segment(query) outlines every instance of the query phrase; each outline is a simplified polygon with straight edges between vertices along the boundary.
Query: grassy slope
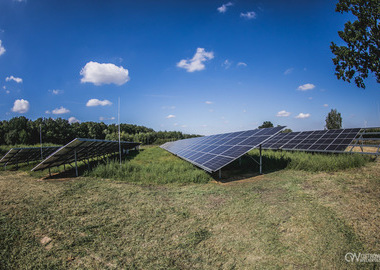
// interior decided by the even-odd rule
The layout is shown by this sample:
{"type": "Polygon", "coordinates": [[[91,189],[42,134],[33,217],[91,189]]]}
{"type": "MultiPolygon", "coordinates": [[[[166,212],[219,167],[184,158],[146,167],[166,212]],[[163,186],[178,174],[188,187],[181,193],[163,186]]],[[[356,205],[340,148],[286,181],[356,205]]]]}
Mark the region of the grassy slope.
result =
{"type": "Polygon", "coordinates": [[[160,185],[148,186],[91,178],[80,178],[64,180],[40,181],[23,172],[0,172],[0,268],[108,268],[153,269],[235,269],[250,268],[267,269],[291,266],[298,268],[348,268],[355,267],[374,268],[373,264],[352,264],[344,262],[344,255],[348,252],[378,253],[380,246],[378,239],[380,228],[378,201],[380,194],[380,171],[378,161],[364,167],[329,173],[318,173],[290,170],[280,171],[238,182],[223,184],[160,185]],[[39,242],[46,236],[53,240],[46,245],[39,242]]]}

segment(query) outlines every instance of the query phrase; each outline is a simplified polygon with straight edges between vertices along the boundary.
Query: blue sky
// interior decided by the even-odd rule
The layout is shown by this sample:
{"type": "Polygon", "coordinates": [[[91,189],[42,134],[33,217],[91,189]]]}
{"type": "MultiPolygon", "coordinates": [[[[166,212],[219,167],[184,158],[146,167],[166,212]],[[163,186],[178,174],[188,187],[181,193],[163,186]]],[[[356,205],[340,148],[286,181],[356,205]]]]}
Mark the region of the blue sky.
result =
{"type": "Polygon", "coordinates": [[[372,76],[366,80],[366,90],[336,79],[329,46],[331,41],[341,44],[337,31],[341,30],[349,17],[335,12],[335,1],[324,0],[259,1],[109,1],[0,0],[0,120],[22,115],[32,119],[40,117],[60,117],[74,121],[103,121],[108,124],[117,122],[117,101],[121,100],[121,122],[148,126],[157,130],[177,130],[189,133],[208,134],[257,128],[264,120],[287,126],[295,131],[304,130],[323,129],[326,115],[333,108],[342,113],[344,127],[380,126],[380,87],[372,76]]]}

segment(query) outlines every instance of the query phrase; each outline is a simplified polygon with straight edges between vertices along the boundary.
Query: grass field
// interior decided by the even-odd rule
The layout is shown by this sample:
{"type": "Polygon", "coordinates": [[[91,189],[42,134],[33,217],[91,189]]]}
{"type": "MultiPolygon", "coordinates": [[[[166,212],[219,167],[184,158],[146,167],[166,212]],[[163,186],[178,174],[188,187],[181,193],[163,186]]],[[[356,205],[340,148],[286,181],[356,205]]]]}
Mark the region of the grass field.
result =
{"type": "MultiPolygon", "coordinates": [[[[46,269],[63,268],[78,269],[263,269],[296,268],[345,269],[349,268],[374,269],[380,265],[372,263],[349,263],[344,260],[346,252],[379,253],[380,214],[378,205],[380,196],[380,162],[365,162],[358,167],[333,171],[306,171],[300,167],[290,168],[289,156],[275,157],[268,155],[263,162],[278,160],[278,165],[267,168],[267,173],[261,176],[247,172],[245,167],[253,164],[243,159],[241,167],[233,163],[224,173],[224,183],[216,182],[213,178],[199,170],[171,155],[157,148],[152,148],[134,156],[128,161],[132,167],[145,166],[150,169],[150,173],[139,174],[137,169],[134,175],[123,172],[119,180],[113,180],[96,174],[96,170],[84,174],[97,176],[55,178],[42,180],[24,171],[0,171],[0,269],[46,269]],[[229,174],[241,172],[239,180],[229,182],[229,174]],[[197,182],[184,180],[182,173],[189,177],[199,174],[197,182]],[[159,180],[149,183],[146,179],[162,178],[169,173],[169,180],[159,180]],[[151,153],[155,162],[144,164],[148,160],[147,153],[151,153]],[[174,169],[170,169],[169,162],[178,162],[174,169]]],[[[290,160],[305,160],[300,156],[290,160]]],[[[315,162],[310,154],[308,160],[315,162]]],[[[103,166],[112,166],[111,161],[103,166]]]]}

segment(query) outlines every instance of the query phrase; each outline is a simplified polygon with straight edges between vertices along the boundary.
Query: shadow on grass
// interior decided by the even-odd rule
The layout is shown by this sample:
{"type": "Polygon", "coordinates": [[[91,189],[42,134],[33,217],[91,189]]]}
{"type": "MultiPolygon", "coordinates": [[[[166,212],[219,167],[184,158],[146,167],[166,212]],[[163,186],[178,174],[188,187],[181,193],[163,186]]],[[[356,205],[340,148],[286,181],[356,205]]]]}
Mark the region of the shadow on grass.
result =
{"type": "MultiPolygon", "coordinates": [[[[218,182],[225,183],[242,180],[260,176],[260,171],[259,162],[260,158],[259,154],[254,154],[250,153],[243,156],[241,158],[234,161],[222,169],[221,178],[219,178],[219,172],[215,172],[211,174],[214,180],[218,182]]],[[[263,174],[271,173],[285,169],[289,165],[290,159],[283,156],[268,156],[262,155],[262,166],[263,174]]]]}

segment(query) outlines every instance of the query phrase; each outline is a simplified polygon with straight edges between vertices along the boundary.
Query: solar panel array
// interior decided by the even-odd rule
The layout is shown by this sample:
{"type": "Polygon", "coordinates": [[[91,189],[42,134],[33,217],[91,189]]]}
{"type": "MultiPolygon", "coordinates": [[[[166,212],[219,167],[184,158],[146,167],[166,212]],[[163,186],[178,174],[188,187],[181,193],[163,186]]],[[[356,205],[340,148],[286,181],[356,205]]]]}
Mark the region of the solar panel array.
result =
{"type": "MultiPolygon", "coordinates": [[[[77,138],[72,141],[59,149],[48,157],[35,167],[31,170],[34,171],[43,170],[51,167],[60,166],[64,164],[69,164],[74,162],[105,155],[114,153],[119,152],[119,142],[117,141],[98,140],[94,139],[87,139],[77,138]]],[[[141,143],[121,141],[121,146],[122,150],[126,150],[134,148],[141,143]]]]}
{"type": "Polygon", "coordinates": [[[283,126],[280,127],[259,129],[222,134],[188,139],[165,143],[160,147],[178,156],[203,169],[209,172],[214,172],[225,166],[243,155],[252,149],[258,146],[264,142],[284,128],[283,126]]]}
{"type": "Polygon", "coordinates": [[[359,128],[354,128],[350,129],[322,130],[300,132],[280,133],[274,136],[265,142],[262,146],[265,149],[273,149],[294,150],[301,151],[324,152],[331,152],[335,153],[344,152],[345,150],[351,143],[356,137],[361,129],[359,128]]]}
{"type": "MultiPolygon", "coordinates": [[[[12,148],[1,158],[0,163],[0,164],[7,165],[13,165],[21,163],[30,162],[41,160],[41,147],[33,147],[31,148],[12,148]]],[[[43,157],[47,157],[61,147],[56,146],[58,147],[42,147],[42,155],[43,157]]]]}

